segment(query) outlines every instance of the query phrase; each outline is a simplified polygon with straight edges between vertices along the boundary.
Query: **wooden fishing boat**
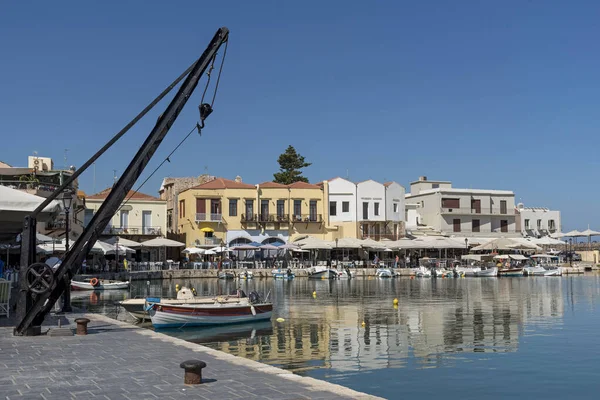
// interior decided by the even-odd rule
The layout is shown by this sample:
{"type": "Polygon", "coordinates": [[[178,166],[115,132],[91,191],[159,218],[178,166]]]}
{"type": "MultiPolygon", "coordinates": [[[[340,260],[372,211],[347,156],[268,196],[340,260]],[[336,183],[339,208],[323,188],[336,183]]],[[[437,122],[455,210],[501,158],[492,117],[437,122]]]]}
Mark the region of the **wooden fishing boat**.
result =
{"type": "Polygon", "coordinates": [[[459,274],[459,276],[471,277],[476,275],[477,272],[481,271],[481,267],[474,267],[458,266],[455,268],[455,272],[459,274]]]}
{"type": "Polygon", "coordinates": [[[323,266],[313,266],[308,271],[308,279],[337,279],[338,275],[336,270],[323,266]]]}
{"type": "Polygon", "coordinates": [[[498,268],[496,267],[489,267],[485,268],[481,268],[480,271],[476,271],[474,274],[475,277],[494,277],[498,276],[498,268]]]}
{"type": "Polygon", "coordinates": [[[242,298],[237,298],[237,302],[225,302],[218,298],[213,304],[189,304],[173,305],[162,303],[154,303],[150,308],[149,312],[152,323],[155,328],[180,328],[185,327],[218,325],[242,323],[271,319],[273,307],[272,303],[262,301],[256,292],[251,292],[250,297],[242,298]]]}
{"type": "Polygon", "coordinates": [[[110,290],[125,289],[129,288],[130,283],[131,282],[127,281],[105,280],[103,279],[93,278],[88,281],[77,281],[71,280],[71,286],[72,290],[110,290]]]}
{"type": "Polygon", "coordinates": [[[232,271],[219,271],[218,274],[218,279],[234,279],[235,277],[235,273],[232,271]]]}

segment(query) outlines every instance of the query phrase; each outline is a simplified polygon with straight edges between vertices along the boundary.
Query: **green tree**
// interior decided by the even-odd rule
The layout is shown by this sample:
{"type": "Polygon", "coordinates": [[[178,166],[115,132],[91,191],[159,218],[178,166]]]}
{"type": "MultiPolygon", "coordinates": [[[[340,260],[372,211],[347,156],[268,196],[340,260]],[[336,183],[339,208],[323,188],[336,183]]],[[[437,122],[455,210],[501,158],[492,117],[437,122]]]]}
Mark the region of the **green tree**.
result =
{"type": "Polygon", "coordinates": [[[296,149],[290,145],[283,154],[281,154],[277,160],[280,166],[280,172],[274,174],[274,182],[288,185],[297,182],[308,182],[308,179],[303,176],[301,169],[309,166],[312,164],[306,162],[304,157],[297,153],[296,149]]]}

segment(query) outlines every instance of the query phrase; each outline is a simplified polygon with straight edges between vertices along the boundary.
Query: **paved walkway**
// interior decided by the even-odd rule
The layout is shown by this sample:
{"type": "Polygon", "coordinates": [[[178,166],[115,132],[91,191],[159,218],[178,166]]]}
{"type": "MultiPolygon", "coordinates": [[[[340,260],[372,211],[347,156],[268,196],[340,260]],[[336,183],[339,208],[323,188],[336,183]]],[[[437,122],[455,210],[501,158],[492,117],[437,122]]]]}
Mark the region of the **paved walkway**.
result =
{"type": "MultiPolygon", "coordinates": [[[[94,314],[85,316],[91,319],[87,336],[51,337],[45,335],[34,337],[13,337],[11,327],[0,327],[0,399],[42,399],[46,400],[73,399],[148,400],[157,399],[377,399],[341,386],[293,374],[287,371],[171,337],[94,314]],[[204,384],[199,385],[183,385],[184,371],[178,366],[181,362],[189,359],[200,359],[208,364],[203,371],[204,384]]],[[[83,315],[69,315],[70,320],[83,315]]]]}

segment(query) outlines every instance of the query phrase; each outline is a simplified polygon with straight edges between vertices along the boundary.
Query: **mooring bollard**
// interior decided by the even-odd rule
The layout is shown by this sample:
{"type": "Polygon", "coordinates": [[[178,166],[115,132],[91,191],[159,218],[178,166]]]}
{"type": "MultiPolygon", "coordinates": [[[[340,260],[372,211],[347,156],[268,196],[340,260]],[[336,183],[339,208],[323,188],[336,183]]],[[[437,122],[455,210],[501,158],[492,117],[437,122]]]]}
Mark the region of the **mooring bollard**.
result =
{"type": "Polygon", "coordinates": [[[202,384],[202,369],[206,367],[206,363],[202,361],[198,360],[188,360],[181,363],[179,367],[184,368],[185,372],[184,379],[184,384],[202,384]]]}
{"type": "Polygon", "coordinates": [[[76,318],[75,321],[77,325],[76,330],[76,334],[79,335],[87,335],[87,325],[90,321],[89,319],[85,318],[76,318]]]}

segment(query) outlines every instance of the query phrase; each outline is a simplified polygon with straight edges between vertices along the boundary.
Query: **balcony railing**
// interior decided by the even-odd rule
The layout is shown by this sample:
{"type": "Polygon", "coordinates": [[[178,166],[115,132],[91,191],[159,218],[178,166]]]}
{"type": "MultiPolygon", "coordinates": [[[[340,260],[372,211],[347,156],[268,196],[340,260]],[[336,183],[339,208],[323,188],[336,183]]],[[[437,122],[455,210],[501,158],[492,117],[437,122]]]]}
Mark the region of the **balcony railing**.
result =
{"type": "Polygon", "coordinates": [[[47,222],[46,227],[47,230],[51,230],[66,229],[66,221],[64,220],[59,220],[57,221],[51,221],[47,222]]]}
{"type": "Polygon", "coordinates": [[[216,237],[205,237],[194,240],[196,245],[213,246],[217,246],[221,245],[221,239],[216,237]]]}
{"type": "Polygon", "coordinates": [[[258,214],[241,214],[241,221],[244,222],[257,222],[258,220],[258,214]]]}
{"type": "Polygon", "coordinates": [[[271,222],[284,223],[288,223],[289,221],[289,215],[287,214],[259,214],[258,217],[258,221],[261,222],[271,222]]]}
{"type": "Polygon", "coordinates": [[[516,233],[515,229],[509,227],[504,230],[502,228],[488,229],[484,229],[482,226],[480,229],[464,228],[461,227],[460,231],[454,231],[453,226],[446,229],[441,229],[445,233],[453,234],[460,233],[474,233],[478,234],[501,233],[516,233]]]}
{"type": "Polygon", "coordinates": [[[162,235],[162,231],[161,227],[157,226],[131,226],[123,227],[109,226],[104,229],[103,234],[108,235],[151,235],[160,236],[162,235]]]}
{"type": "Polygon", "coordinates": [[[292,222],[297,223],[301,222],[312,223],[321,223],[322,221],[322,215],[320,214],[293,214],[291,220],[292,218],[292,222]]]}
{"type": "Polygon", "coordinates": [[[209,222],[222,222],[222,214],[220,213],[196,213],[196,222],[204,221],[204,222],[208,221],[209,222]]]}
{"type": "Polygon", "coordinates": [[[383,240],[396,240],[400,239],[400,235],[395,235],[391,233],[375,234],[366,234],[362,233],[362,239],[370,239],[378,241],[383,240]]]}
{"type": "Polygon", "coordinates": [[[473,208],[452,208],[442,207],[440,210],[441,214],[471,215],[513,215],[515,214],[514,210],[510,209],[494,208],[483,208],[479,209],[473,208]]]}

